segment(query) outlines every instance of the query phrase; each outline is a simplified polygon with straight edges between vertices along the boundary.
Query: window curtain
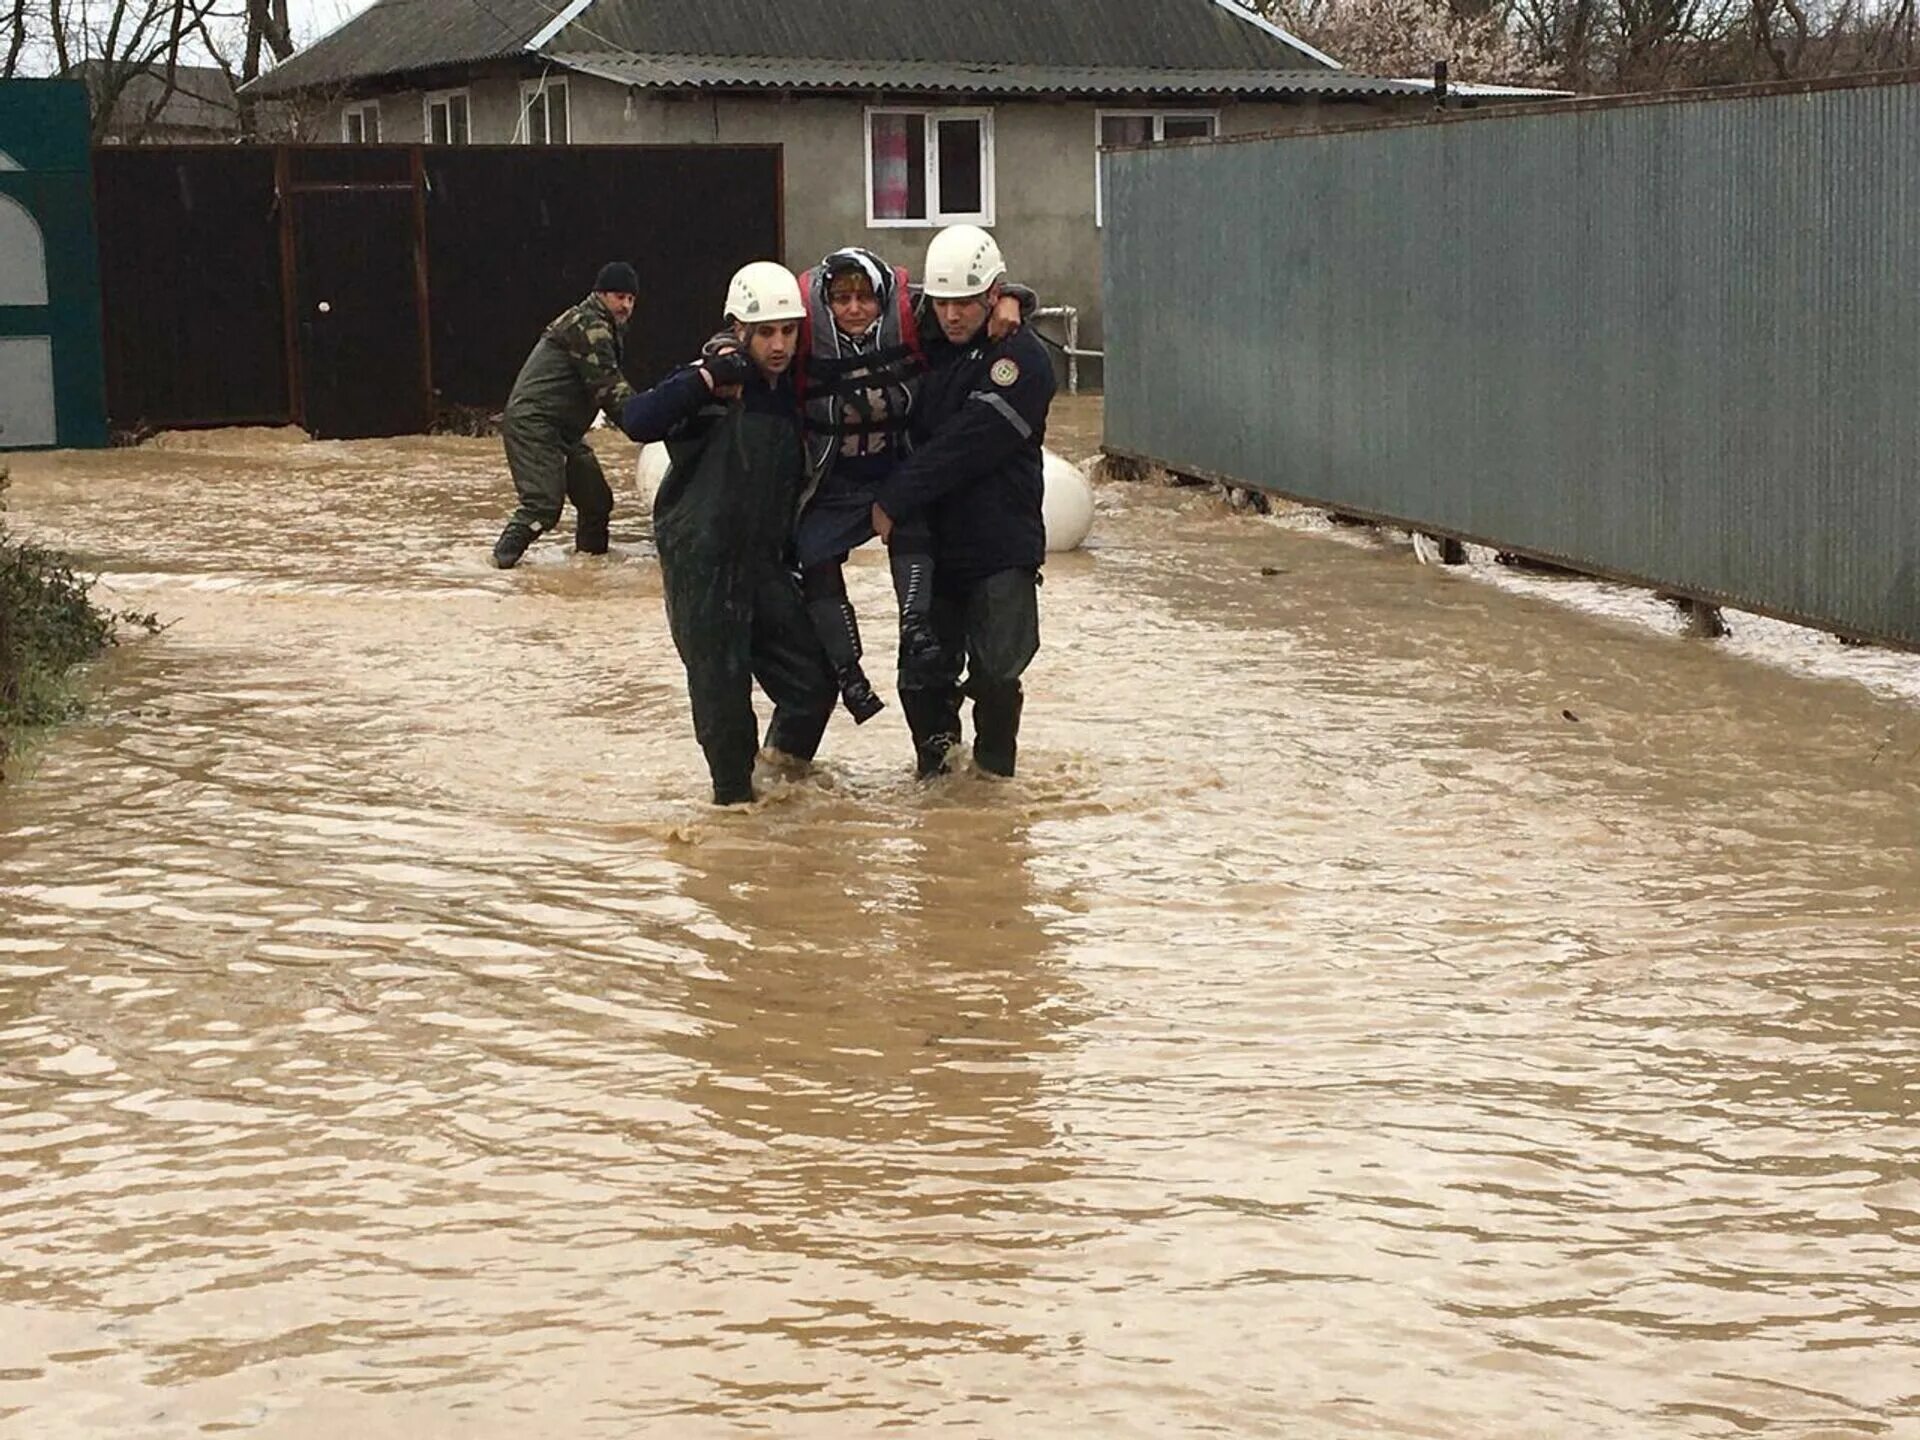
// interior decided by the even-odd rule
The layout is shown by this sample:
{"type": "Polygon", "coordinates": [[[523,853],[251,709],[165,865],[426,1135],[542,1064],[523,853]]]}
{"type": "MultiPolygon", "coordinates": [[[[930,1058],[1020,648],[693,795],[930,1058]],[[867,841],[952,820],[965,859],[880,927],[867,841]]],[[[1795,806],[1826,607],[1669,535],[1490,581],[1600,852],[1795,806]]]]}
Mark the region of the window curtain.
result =
{"type": "Polygon", "coordinates": [[[909,117],[905,115],[874,113],[871,118],[872,154],[873,215],[877,219],[909,219],[910,193],[910,161],[919,159],[910,153],[909,117]]]}

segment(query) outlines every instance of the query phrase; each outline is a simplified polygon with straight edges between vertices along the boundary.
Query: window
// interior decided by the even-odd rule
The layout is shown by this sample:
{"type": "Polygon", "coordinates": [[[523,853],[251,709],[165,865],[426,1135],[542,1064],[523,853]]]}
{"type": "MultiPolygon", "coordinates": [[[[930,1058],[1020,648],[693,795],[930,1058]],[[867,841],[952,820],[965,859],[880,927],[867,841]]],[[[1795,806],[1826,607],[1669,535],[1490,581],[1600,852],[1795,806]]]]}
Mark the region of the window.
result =
{"type": "Polygon", "coordinates": [[[378,102],[368,102],[363,104],[345,107],[342,116],[342,138],[345,143],[356,144],[377,144],[380,140],[380,123],[378,102]]]}
{"type": "Polygon", "coordinates": [[[426,97],[426,138],[428,143],[462,145],[470,143],[469,95],[466,90],[429,92],[426,97]]]}
{"type": "MultiPolygon", "coordinates": [[[[1103,111],[1096,115],[1096,147],[1143,144],[1164,141],[1214,137],[1218,132],[1218,112],[1103,111]]],[[[1096,224],[1104,224],[1100,157],[1096,152],[1096,224]]]]}
{"type": "Polygon", "coordinates": [[[993,132],[991,111],[950,109],[872,109],[867,112],[868,225],[879,227],[935,226],[965,221],[986,225],[993,224],[993,132]]]}
{"type": "Polygon", "coordinates": [[[565,80],[544,80],[524,83],[521,89],[521,115],[515,138],[523,143],[537,145],[570,143],[570,127],[568,85],[565,80]]]}

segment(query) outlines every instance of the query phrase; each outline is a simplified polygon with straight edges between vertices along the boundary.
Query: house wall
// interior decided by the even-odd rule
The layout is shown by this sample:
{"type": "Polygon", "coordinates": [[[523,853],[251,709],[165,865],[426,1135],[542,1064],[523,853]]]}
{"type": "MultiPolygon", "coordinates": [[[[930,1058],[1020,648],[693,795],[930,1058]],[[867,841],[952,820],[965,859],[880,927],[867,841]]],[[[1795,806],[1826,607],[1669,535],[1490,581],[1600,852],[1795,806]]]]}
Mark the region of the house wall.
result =
{"type": "MultiPolygon", "coordinates": [[[[800,270],[842,245],[862,243],[918,276],[935,225],[869,227],[866,218],[865,98],[702,95],[679,98],[655,92],[634,92],[579,77],[572,98],[575,140],[583,142],[670,143],[777,143],[785,146],[786,264],[800,270]]],[[[1096,114],[1108,105],[1078,101],[993,102],[995,232],[1013,277],[1036,288],[1045,305],[1073,305],[1080,313],[1082,347],[1101,348],[1101,234],[1095,223],[1096,114]]],[[[1223,135],[1334,124],[1380,113],[1366,104],[1226,103],[1218,106],[1126,107],[1219,110],[1223,135]]],[[[1098,361],[1082,365],[1082,383],[1099,384],[1098,361]]]]}
{"type": "MultiPolygon", "coordinates": [[[[863,244],[918,275],[934,225],[869,226],[866,220],[865,97],[737,95],[644,91],[577,74],[570,77],[571,129],[574,143],[675,144],[779,144],[784,151],[786,263],[798,271],[840,245],[863,244]]],[[[1098,350],[1101,342],[1101,249],[1095,218],[1096,113],[1113,106],[1095,102],[1034,100],[993,102],[994,226],[1013,277],[1036,288],[1045,305],[1074,305],[1080,312],[1082,346],[1098,350]]],[[[1308,101],[1123,107],[1218,110],[1226,135],[1318,126],[1381,114],[1375,105],[1308,101]]],[[[473,142],[505,143],[517,122],[518,80],[498,76],[471,83],[473,142]]],[[[421,139],[422,93],[414,91],[382,99],[381,139],[396,142],[421,139]]],[[[1099,384],[1098,361],[1082,365],[1082,383],[1099,384]]],[[[329,133],[339,135],[337,111],[329,133]]]]}
{"type": "MultiPolygon", "coordinates": [[[[520,77],[510,74],[472,76],[463,83],[469,94],[470,141],[479,144],[509,143],[518,120],[520,77]]],[[[328,107],[317,133],[329,142],[342,137],[342,111],[375,98],[379,106],[381,142],[397,144],[424,143],[426,136],[425,89],[413,89],[336,103],[328,107]]],[[[431,90],[462,88],[451,83],[431,90]]]]}

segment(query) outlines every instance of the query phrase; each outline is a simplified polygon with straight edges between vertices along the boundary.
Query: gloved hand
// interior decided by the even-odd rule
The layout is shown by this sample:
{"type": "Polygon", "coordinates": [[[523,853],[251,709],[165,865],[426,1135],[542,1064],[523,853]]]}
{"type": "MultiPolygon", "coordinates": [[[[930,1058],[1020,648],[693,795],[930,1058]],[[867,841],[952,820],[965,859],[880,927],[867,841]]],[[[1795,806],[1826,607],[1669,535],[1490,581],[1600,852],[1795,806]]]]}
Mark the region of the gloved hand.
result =
{"type": "Polygon", "coordinates": [[[752,362],[745,353],[736,350],[708,357],[701,362],[716,390],[723,386],[744,384],[754,371],[752,362]]]}

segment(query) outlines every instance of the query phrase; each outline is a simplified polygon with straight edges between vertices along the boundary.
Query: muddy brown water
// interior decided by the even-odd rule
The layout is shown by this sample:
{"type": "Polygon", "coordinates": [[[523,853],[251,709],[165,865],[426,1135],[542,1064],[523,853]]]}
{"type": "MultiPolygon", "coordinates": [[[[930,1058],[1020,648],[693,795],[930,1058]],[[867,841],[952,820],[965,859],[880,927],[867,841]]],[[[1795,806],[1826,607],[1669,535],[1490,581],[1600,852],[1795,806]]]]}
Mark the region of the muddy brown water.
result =
{"type": "MultiPolygon", "coordinates": [[[[494,444],[445,438],[321,445],[254,431],[16,463],[15,524],[85,554],[115,598],[173,623],[98,667],[93,710],[0,792],[0,1435],[321,1437],[734,1435],[1843,1437],[1920,1435],[1920,826],[1920,714],[1896,660],[1854,675],[1681,639],[1655,625],[1412,564],[1403,547],[1230,512],[1200,492],[1103,485],[1094,548],[1049,563],[1020,779],[913,784],[897,707],[860,731],[837,718],[820,772],[741,814],[709,809],[637,506],[623,503],[609,561],[576,561],[550,540],[515,574],[484,565],[506,501],[494,444]]],[[[885,674],[885,568],[863,553],[851,581],[885,674]]],[[[1061,447],[1088,453],[1098,405],[1062,402],[1061,447]]]]}

